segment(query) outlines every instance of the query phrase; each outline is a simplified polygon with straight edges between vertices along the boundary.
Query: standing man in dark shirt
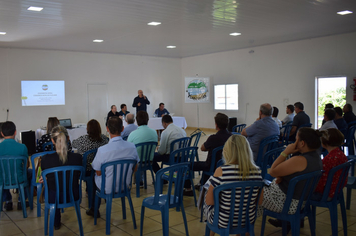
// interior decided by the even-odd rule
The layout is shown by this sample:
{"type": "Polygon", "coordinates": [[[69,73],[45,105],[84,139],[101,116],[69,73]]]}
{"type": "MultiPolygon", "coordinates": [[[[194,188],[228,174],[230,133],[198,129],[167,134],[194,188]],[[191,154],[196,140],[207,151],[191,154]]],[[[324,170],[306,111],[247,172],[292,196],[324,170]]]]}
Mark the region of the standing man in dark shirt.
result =
{"type": "Polygon", "coordinates": [[[299,102],[297,102],[294,104],[295,112],[297,113],[293,120],[291,132],[290,130],[290,141],[295,141],[295,139],[297,131],[301,125],[304,125],[310,123],[310,118],[304,111],[304,107],[303,103],[299,102]]]}
{"type": "Polygon", "coordinates": [[[147,112],[147,105],[151,104],[150,103],[150,102],[146,96],[144,95],[142,90],[138,90],[138,96],[134,98],[134,100],[132,106],[135,107],[136,107],[136,114],[139,111],[143,111],[147,112]]]}
{"type": "MultiPolygon", "coordinates": [[[[228,138],[232,135],[227,129],[228,123],[229,121],[228,116],[222,113],[217,113],[215,117],[214,116],[215,122],[215,128],[217,131],[217,133],[210,136],[205,143],[203,143],[200,150],[204,152],[208,151],[207,159],[204,161],[195,162],[193,167],[194,171],[209,171],[211,165],[217,166],[216,164],[222,157],[222,150],[218,152],[216,158],[215,163],[211,163],[212,153],[214,149],[220,146],[224,146],[224,145],[228,138]]],[[[185,184],[185,191],[182,193],[186,196],[193,196],[193,193],[191,189],[189,189],[190,185],[189,179],[185,184]]],[[[208,180],[209,176],[204,175],[204,180],[203,178],[201,182],[204,184],[208,180]]],[[[199,190],[199,185],[195,187],[199,190]]]]}
{"type": "Polygon", "coordinates": [[[120,116],[120,115],[117,111],[117,107],[114,105],[111,106],[111,111],[108,113],[106,123],[106,127],[107,125],[108,119],[113,116],[120,116]]]}
{"type": "Polygon", "coordinates": [[[343,117],[347,123],[349,123],[356,120],[356,116],[355,115],[352,111],[352,107],[351,104],[345,104],[345,106],[343,108],[344,115],[343,117]]]}

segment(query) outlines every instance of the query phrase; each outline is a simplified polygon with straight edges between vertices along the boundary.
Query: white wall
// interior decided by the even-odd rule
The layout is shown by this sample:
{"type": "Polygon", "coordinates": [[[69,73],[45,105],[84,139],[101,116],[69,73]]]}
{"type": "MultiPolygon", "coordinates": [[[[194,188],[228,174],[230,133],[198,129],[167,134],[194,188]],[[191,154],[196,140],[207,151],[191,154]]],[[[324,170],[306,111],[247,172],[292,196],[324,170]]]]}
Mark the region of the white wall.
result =
{"type": "MultiPolygon", "coordinates": [[[[84,123],[88,122],[87,93],[87,83],[108,83],[108,102],[107,113],[110,109],[110,105],[115,104],[119,107],[121,103],[126,103],[129,111],[133,112],[137,111],[132,107],[133,98],[137,95],[137,89],[142,89],[151,102],[147,111],[152,115],[160,102],[164,102],[168,110],[182,116],[182,104],[176,101],[183,100],[180,92],[184,87],[181,77],[181,60],[177,59],[122,55],[72,52],[41,50],[7,49],[0,49],[0,121],[6,121],[6,109],[9,108],[9,120],[14,121],[18,130],[30,129],[34,130],[46,124],[48,117],[53,116],[60,118],[72,118],[72,123],[84,123]],[[66,105],[62,106],[21,107],[21,80],[64,80],[66,89],[66,105]]],[[[102,114],[103,118],[108,114],[102,114]]]]}
{"type": "MultiPolygon", "coordinates": [[[[283,102],[286,98],[291,105],[298,101],[304,103],[306,113],[311,117],[311,123],[315,124],[315,77],[326,75],[343,75],[348,77],[347,90],[347,102],[351,103],[356,111],[356,102],[352,102],[352,91],[348,86],[353,83],[352,79],[356,76],[356,33],[346,34],[265,46],[186,58],[182,59],[182,81],[185,77],[198,75],[203,77],[207,76],[212,78],[212,84],[239,83],[239,108],[238,112],[222,111],[230,117],[237,117],[239,123],[252,124],[257,117],[260,104],[268,102],[280,109],[279,119],[285,117],[285,106],[283,102]],[[248,53],[252,48],[255,53],[248,53]]],[[[210,89],[212,101],[208,104],[200,104],[200,127],[214,128],[214,115],[218,112],[213,109],[213,85],[210,89]]],[[[196,104],[184,104],[184,94],[182,90],[183,113],[189,126],[197,126],[196,104]]]]}

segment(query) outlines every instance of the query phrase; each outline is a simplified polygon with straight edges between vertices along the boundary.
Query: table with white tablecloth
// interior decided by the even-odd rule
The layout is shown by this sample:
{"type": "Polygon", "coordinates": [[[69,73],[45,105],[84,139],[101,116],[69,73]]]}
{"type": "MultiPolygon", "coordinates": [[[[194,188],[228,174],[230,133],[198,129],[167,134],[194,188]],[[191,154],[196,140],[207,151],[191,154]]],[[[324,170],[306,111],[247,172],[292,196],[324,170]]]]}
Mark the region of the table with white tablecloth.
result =
{"type": "MultiPolygon", "coordinates": [[[[87,134],[87,132],[86,127],[81,127],[79,128],[67,129],[69,137],[71,142],[76,139],[83,135],[87,134]]],[[[46,134],[47,131],[44,129],[37,129],[36,132],[36,140],[39,140],[42,136],[42,135],[46,134]]]]}
{"type": "MultiPolygon", "coordinates": [[[[157,117],[155,118],[151,118],[150,116],[148,123],[148,127],[153,129],[156,130],[162,130],[164,129],[162,125],[162,118],[157,117]]],[[[185,117],[179,117],[174,116],[173,118],[172,116],[173,122],[174,124],[181,128],[186,129],[187,125],[185,117]]],[[[126,125],[127,127],[127,125],[126,121],[123,121],[124,128],[126,125]]],[[[135,124],[137,125],[137,123],[135,120],[135,124]]]]}

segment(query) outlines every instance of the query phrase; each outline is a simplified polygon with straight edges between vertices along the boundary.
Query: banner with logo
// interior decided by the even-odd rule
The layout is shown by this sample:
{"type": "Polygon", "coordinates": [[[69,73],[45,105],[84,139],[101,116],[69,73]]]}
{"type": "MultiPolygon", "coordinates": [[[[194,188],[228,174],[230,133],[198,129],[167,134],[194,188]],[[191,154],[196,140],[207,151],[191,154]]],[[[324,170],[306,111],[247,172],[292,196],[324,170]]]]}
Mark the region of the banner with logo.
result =
{"type": "Polygon", "coordinates": [[[185,77],[185,103],[210,103],[210,78],[208,77],[185,77]]]}

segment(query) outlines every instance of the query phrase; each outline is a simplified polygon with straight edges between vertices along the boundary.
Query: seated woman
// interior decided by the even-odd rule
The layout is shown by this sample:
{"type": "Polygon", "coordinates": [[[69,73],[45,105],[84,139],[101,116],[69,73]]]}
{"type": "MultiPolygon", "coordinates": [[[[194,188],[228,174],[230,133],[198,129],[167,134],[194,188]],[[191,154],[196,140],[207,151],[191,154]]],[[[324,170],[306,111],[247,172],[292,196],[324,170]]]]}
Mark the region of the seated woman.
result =
{"type": "MultiPolygon", "coordinates": [[[[348,161],[348,160],[344,153],[339,148],[344,142],[344,136],[337,128],[331,128],[323,131],[320,131],[322,135],[321,140],[322,146],[328,151],[328,155],[325,156],[322,161],[323,165],[323,169],[324,171],[319,181],[314,193],[313,200],[320,200],[322,196],[327,180],[328,176],[330,170],[335,167],[348,161]]],[[[341,173],[335,173],[335,175],[331,187],[329,194],[329,198],[333,198],[338,180],[341,173]]],[[[345,184],[348,182],[346,178],[345,184]]]]}
{"type": "MultiPolygon", "coordinates": [[[[318,131],[311,128],[302,128],[298,130],[295,143],[288,145],[286,148],[274,162],[269,172],[270,175],[275,178],[271,185],[264,187],[263,191],[262,206],[263,207],[275,212],[281,212],[283,209],[290,180],[297,176],[320,170],[322,170],[322,162],[318,151],[321,145],[320,139],[321,133],[318,131]],[[290,154],[296,154],[292,158],[286,159],[290,154]]],[[[295,214],[301,194],[304,188],[304,184],[298,184],[295,189],[288,214],[295,214]]],[[[281,222],[270,219],[269,222],[277,227],[281,225],[281,222]]]]}
{"type": "MultiPolygon", "coordinates": [[[[36,153],[43,152],[43,144],[48,143],[46,142],[51,142],[51,138],[50,133],[54,127],[59,125],[59,119],[58,121],[57,117],[50,117],[48,118],[47,127],[47,133],[41,137],[38,141],[36,148],[36,153]]],[[[46,146],[45,149],[45,151],[51,151],[51,147],[50,146],[46,146]]],[[[71,151],[72,149],[70,142],[69,141],[68,150],[71,151]]],[[[54,149],[55,151],[55,146],[54,149]]]]}
{"type": "MultiPolygon", "coordinates": [[[[78,153],[83,155],[86,151],[90,151],[89,150],[98,148],[108,143],[108,139],[105,135],[101,134],[101,129],[100,125],[98,121],[94,119],[91,119],[87,124],[87,135],[84,135],[75,140],[73,140],[72,145],[73,148],[77,149],[78,153]]],[[[86,169],[87,173],[86,175],[90,175],[90,170],[91,172],[92,168],[91,164],[95,156],[96,155],[89,155],[87,159],[87,165],[86,169]]]]}
{"type": "MultiPolygon", "coordinates": [[[[260,181],[262,180],[260,168],[255,165],[252,152],[249,144],[246,138],[240,135],[232,135],[225,143],[223,151],[223,157],[225,161],[224,165],[216,169],[214,176],[210,180],[211,184],[207,192],[204,205],[204,211],[208,221],[212,224],[214,216],[214,202],[213,189],[219,185],[231,183],[238,181],[260,181]]],[[[219,200],[220,205],[219,216],[219,227],[227,228],[227,224],[226,224],[230,206],[227,200],[230,198],[230,194],[222,193],[219,200]]],[[[250,220],[254,221],[256,207],[251,204],[251,209],[249,209],[250,215],[250,220]]],[[[254,201],[257,199],[257,190],[252,199],[254,201]]],[[[237,221],[234,220],[233,224],[237,226],[237,221]]],[[[214,232],[210,231],[211,236],[215,234],[214,232]]],[[[239,210],[236,208],[235,210],[237,215],[239,210]]],[[[247,191],[244,195],[249,194],[247,191]]],[[[236,198],[238,198],[238,194],[236,194],[236,198]]]]}
{"type": "MultiPolygon", "coordinates": [[[[55,167],[73,165],[82,166],[82,157],[80,154],[69,152],[67,144],[68,146],[69,137],[67,131],[63,126],[57,126],[52,129],[51,135],[51,139],[53,143],[56,148],[56,153],[46,155],[42,157],[41,165],[41,169],[43,170],[55,167]]],[[[49,194],[48,199],[50,203],[55,203],[56,187],[55,179],[54,175],[48,175],[48,180],[49,194]]],[[[61,226],[61,218],[60,209],[56,209],[54,226],[57,231],[61,226]]],[[[76,201],[79,197],[79,190],[78,177],[73,183],[73,193],[76,201]]],[[[60,187],[62,184],[60,178],[59,183],[60,187]]],[[[42,184],[43,180],[41,176],[40,181],[42,184]]],[[[69,190],[67,188],[67,193],[69,190]]]]}

